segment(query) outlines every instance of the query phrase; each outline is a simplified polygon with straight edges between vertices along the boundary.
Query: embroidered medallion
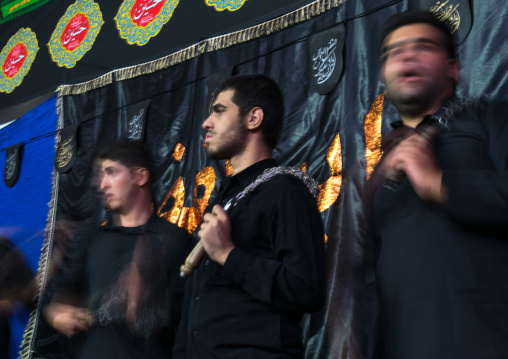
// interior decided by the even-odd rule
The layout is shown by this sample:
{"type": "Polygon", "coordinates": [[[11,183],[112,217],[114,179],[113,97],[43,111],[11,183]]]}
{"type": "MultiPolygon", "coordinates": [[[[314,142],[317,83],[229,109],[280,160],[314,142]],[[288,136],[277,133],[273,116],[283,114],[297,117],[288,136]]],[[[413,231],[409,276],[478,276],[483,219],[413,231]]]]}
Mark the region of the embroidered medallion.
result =
{"type": "Polygon", "coordinates": [[[138,141],[142,141],[144,136],[145,120],[147,115],[150,99],[129,105],[126,110],[127,120],[127,137],[133,140],[138,141]]]}
{"type": "Polygon", "coordinates": [[[58,145],[55,154],[55,167],[59,173],[65,173],[71,169],[76,159],[77,147],[77,142],[76,137],[77,133],[78,125],[71,125],[60,130],[58,136],[58,145]]]}
{"type": "Polygon", "coordinates": [[[312,88],[317,92],[321,94],[326,94],[330,92],[336,87],[343,72],[343,52],[345,37],[345,26],[342,24],[313,35],[309,41],[309,56],[312,62],[312,67],[310,74],[309,82],[312,88]]]}
{"type": "Polygon", "coordinates": [[[460,26],[460,14],[458,10],[459,4],[454,4],[452,3],[448,4],[450,0],[442,2],[438,1],[434,6],[431,6],[429,10],[437,16],[440,21],[446,22],[450,29],[452,34],[458,30],[460,26]]]}
{"type": "Polygon", "coordinates": [[[19,169],[20,147],[20,143],[15,145],[11,146],[6,149],[6,162],[4,172],[4,181],[7,187],[12,187],[16,182],[18,177],[19,169]]]}
{"type": "Polygon", "coordinates": [[[78,0],[68,8],[64,15],[59,21],[52,35],[48,45],[52,60],[62,67],[71,68],[91,49],[104,22],[100,10],[99,5],[91,0],[78,0]]]}
{"type": "Polygon", "coordinates": [[[17,33],[10,38],[6,45],[0,53],[0,62],[1,66],[0,81],[0,91],[8,93],[12,92],[14,88],[21,84],[22,80],[29,71],[39,49],[37,39],[34,33],[28,28],[21,28],[17,33]]]}
{"type": "Polygon", "coordinates": [[[146,44],[150,39],[158,34],[162,28],[170,19],[180,0],[124,0],[118,11],[114,19],[121,38],[125,39],[129,45],[136,44],[141,46],[146,44]]]}
{"type": "Polygon", "coordinates": [[[316,84],[321,84],[328,80],[332,74],[336,64],[337,59],[335,55],[335,51],[337,44],[337,39],[334,38],[329,41],[328,44],[318,49],[317,53],[315,53],[312,59],[312,68],[314,72],[313,76],[316,80],[316,84]]]}
{"type": "Polygon", "coordinates": [[[455,38],[455,42],[458,47],[468,36],[471,30],[474,21],[471,0],[409,0],[409,7],[427,9],[436,16],[436,18],[446,24],[455,38]]]}
{"type": "Polygon", "coordinates": [[[211,6],[212,6],[218,11],[222,11],[226,10],[233,11],[239,10],[244,4],[246,0],[205,0],[206,5],[211,6]]]}

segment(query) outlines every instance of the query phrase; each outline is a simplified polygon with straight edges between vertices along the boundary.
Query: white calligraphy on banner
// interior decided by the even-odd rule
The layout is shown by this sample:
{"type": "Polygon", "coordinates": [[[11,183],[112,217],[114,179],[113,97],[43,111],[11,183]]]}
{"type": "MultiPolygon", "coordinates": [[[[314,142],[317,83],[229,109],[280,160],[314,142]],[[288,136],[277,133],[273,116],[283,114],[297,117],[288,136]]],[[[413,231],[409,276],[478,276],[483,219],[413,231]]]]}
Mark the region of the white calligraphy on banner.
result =
{"type": "Polygon", "coordinates": [[[314,77],[317,78],[317,83],[321,84],[328,80],[332,74],[335,68],[336,62],[336,58],[335,51],[337,43],[337,39],[331,39],[328,44],[329,45],[319,48],[316,54],[313,55],[313,63],[314,77]]]}

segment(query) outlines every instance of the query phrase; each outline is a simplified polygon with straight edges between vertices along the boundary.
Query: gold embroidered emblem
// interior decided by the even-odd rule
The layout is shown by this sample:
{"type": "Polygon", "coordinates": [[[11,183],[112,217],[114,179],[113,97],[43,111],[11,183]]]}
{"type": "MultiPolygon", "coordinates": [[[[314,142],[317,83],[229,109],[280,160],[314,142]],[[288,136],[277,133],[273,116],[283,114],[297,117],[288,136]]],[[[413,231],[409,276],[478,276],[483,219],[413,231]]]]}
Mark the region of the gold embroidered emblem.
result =
{"type": "Polygon", "coordinates": [[[375,167],[381,158],[382,154],[381,147],[381,138],[382,116],[383,105],[386,92],[382,92],[376,99],[370,107],[368,112],[364,120],[365,146],[366,170],[367,179],[369,179],[375,167]]]}
{"type": "Polygon", "coordinates": [[[125,39],[129,45],[136,44],[141,46],[146,44],[150,39],[158,34],[162,28],[171,18],[173,13],[180,0],[124,0],[118,11],[114,19],[121,38],[125,39]]]}
{"type": "Polygon", "coordinates": [[[217,11],[225,11],[223,10],[234,11],[238,10],[244,5],[245,1],[246,0],[205,0],[206,5],[214,7],[217,11]]]}
{"type": "Polygon", "coordinates": [[[184,154],[185,150],[185,145],[184,147],[181,143],[177,143],[176,147],[175,145],[174,151],[172,156],[176,161],[180,162],[184,154]]]}
{"type": "Polygon", "coordinates": [[[71,142],[73,138],[72,136],[70,139],[60,144],[59,149],[56,160],[57,164],[58,167],[61,168],[65,167],[69,162],[72,158],[73,152],[73,148],[71,142]]]}
{"type": "Polygon", "coordinates": [[[28,28],[21,28],[9,40],[6,45],[0,53],[0,91],[8,93],[12,92],[14,88],[20,85],[23,79],[29,71],[39,49],[37,39],[35,33],[28,28]]]}
{"type": "Polygon", "coordinates": [[[99,5],[91,0],[78,0],[73,5],[69,6],[64,15],[59,21],[50,39],[48,45],[52,60],[62,67],[71,68],[91,49],[104,22],[100,10],[99,5]]]}
{"type": "Polygon", "coordinates": [[[439,20],[442,21],[448,25],[452,34],[458,30],[460,26],[460,14],[458,10],[459,4],[454,5],[452,4],[448,4],[451,0],[447,0],[443,2],[438,1],[434,6],[430,7],[430,12],[434,13],[439,20]]]}

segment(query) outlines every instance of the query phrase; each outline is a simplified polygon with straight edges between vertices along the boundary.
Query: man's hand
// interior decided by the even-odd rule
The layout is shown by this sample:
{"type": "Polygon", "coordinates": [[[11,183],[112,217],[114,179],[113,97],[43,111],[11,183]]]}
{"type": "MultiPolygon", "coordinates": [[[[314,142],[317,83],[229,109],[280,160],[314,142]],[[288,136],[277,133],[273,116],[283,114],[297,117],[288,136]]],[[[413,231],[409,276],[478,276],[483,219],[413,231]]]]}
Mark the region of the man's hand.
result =
{"type": "Polygon", "coordinates": [[[211,213],[205,214],[198,235],[202,242],[204,247],[210,258],[221,265],[223,265],[232,249],[235,247],[231,239],[231,224],[228,216],[221,206],[215,205],[211,213]]]}
{"type": "Polygon", "coordinates": [[[388,154],[382,165],[382,170],[388,175],[397,172],[401,172],[405,173],[418,196],[425,201],[434,202],[443,205],[446,201],[446,190],[442,184],[442,179],[443,171],[438,165],[434,149],[431,143],[419,134],[413,134],[398,145],[388,154]]]}
{"type": "Polygon", "coordinates": [[[58,303],[52,303],[47,306],[44,312],[47,322],[57,330],[68,337],[71,337],[80,332],[87,331],[88,327],[83,323],[86,323],[88,317],[86,309],[58,303]]]}

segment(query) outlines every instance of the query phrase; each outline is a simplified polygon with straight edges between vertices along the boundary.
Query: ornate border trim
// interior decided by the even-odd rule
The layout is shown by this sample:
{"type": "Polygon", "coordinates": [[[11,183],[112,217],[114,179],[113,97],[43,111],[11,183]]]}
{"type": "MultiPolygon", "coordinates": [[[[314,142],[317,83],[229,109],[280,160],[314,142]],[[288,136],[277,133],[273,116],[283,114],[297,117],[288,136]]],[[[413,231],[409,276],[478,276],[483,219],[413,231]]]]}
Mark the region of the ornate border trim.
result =
{"type": "Polygon", "coordinates": [[[121,81],[152,73],[167,68],[194,58],[206,52],[211,52],[223,49],[271,34],[277,32],[281,31],[292,26],[309,20],[326,12],[345,4],[348,0],[317,0],[312,3],[274,19],[243,30],[219,36],[204,40],[174,53],[159,59],[141,64],[112,71],[91,81],[78,84],[60,86],[57,91],[63,96],[68,95],[76,95],[111,84],[114,81],[121,81]]]}
{"type": "MultiPolygon", "coordinates": [[[[37,288],[34,299],[37,303],[37,308],[32,311],[27,325],[25,329],[20,347],[19,358],[24,359],[32,359],[33,350],[37,327],[42,308],[42,299],[48,280],[48,269],[53,247],[53,239],[56,219],[56,215],[59,191],[59,179],[60,175],[53,165],[52,192],[49,204],[49,208],[44,236],[44,240],[39,261],[36,280],[37,288]]],[[[57,131],[63,128],[63,105],[62,96],[58,93],[57,100],[57,110],[58,118],[57,131]]],[[[55,136],[55,153],[58,146],[60,136],[55,136]]]]}

